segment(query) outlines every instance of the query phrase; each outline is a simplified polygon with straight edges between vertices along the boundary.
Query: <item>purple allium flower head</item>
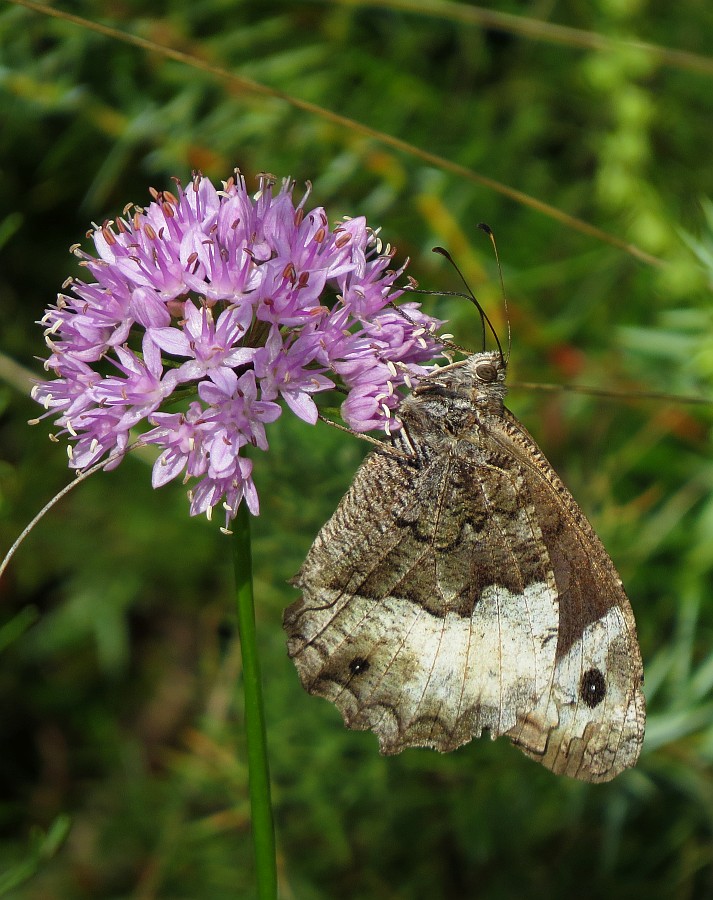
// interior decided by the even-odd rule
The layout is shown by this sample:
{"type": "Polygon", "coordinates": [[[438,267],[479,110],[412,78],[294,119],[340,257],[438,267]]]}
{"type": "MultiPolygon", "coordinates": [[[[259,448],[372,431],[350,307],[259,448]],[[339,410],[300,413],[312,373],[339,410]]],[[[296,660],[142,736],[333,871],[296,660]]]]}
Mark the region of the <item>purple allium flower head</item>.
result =
{"type": "Polygon", "coordinates": [[[396,429],[400,390],[424,372],[441,347],[433,335],[440,322],[422,313],[415,302],[393,308],[400,291],[393,286],[405,267],[390,269],[393,252],[383,246],[362,216],[330,227],[324,209],[305,210],[310,191],[295,205],[292,180],[286,179],[276,195],[272,176],[260,175],[258,194],[250,198],[243,177],[238,173],[218,190],[198,173],[185,191],[178,181],[176,193],[152,191],[153,200],[146,209],[127,207],[122,216],[92,229],[96,255],[72,248],[91,277],[87,281],[71,280],[42,320],[50,354],[44,366],[57,377],[35,385],[33,395],[70,441],[70,466],[81,470],[110,454],[116,466],[129,445],[130,429],[145,428],[140,441],[160,448],[153,472],[154,487],[181,475],[199,480],[190,490],[191,513],[208,513],[222,502],[227,527],[243,498],[252,514],[258,514],[258,498],[252,478],[253,461],[243,454],[247,445],[268,450],[266,427],[281,415],[280,399],[299,417],[314,425],[318,417],[314,394],[337,387],[347,392],[341,414],[353,430],[396,429]]]}

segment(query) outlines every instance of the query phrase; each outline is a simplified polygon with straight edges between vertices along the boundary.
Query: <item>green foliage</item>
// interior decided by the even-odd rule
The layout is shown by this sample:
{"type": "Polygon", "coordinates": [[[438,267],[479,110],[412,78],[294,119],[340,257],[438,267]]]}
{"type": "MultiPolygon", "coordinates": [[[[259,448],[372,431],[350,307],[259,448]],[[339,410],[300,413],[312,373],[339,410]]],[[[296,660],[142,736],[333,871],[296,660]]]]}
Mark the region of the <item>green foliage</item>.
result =
{"type": "MultiPolygon", "coordinates": [[[[705,3],[622,0],[555,6],[552,20],[615,41],[596,51],[449,19],[450,6],[413,5],[263,0],[106,4],[85,0],[71,10],[359,121],[545,201],[660,258],[656,267],[495,192],[279,99],[246,91],[203,69],[10,3],[0,8],[0,168],[2,175],[0,298],[0,534],[6,547],[42,504],[68,480],[64,452],[25,422],[38,413],[12,360],[40,375],[41,332],[34,324],[77,263],[65,252],[89,227],[197,168],[219,181],[237,165],[251,178],[262,170],[314,181],[314,197],[332,216],[367,214],[425,288],[457,289],[457,278],[429,248],[447,245],[504,334],[500,287],[490,245],[474,225],[487,220],[498,237],[513,333],[511,379],[709,396],[713,371],[713,240],[710,75],[616,41],[629,38],[705,54],[712,22],[705,3]]],[[[378,756],[373,735],[345,731],[334,708],[303,693],[284,649],[280,611],[295,595],[287,583],[357,467],[365,446],[322,425],[312,429],[286,413],[269,431],[270,453],[255,455],[262,514],[254,523],[255,576],[282,888],[284,898],[392,898],[713,896],[713,469],[709,449],[710,408],[677,402],[512,390],[511,405],[537,438],[595,525],[621,572],[639,621],[651,718],[640,766],[606,786],[588,786],[556,779],[503,742],[478,741],[449,756],[414,750],[388,760],[378,756]]],[[[0,888],[15,899],[254,897],[238,650],[232,617],[230,553],[215,524],[190,520],[180,485],[152,492],[145,460],[130,457],[114,472],[92,478],[61,503],[27,540],[0,586],[0,888]]],[[[464,302],[424,298],[463,345],[479,346],[478,319],[464,302]]],[[[521,15],[523,6],[499,0],[497,10],[521,15]]]]}
{"type": "Polygon", "coordinates": [[[52,858],[62,845],[71,827],[70,819],[66,816],[59,816],[50,826],[46,834],[36,831],[31,835],[29,851],[25,851],[25,858],[6,869],[0,875],[0,896],[5,896],[16,887],[20,886],[33,876],[43,861],[52,858]]]}

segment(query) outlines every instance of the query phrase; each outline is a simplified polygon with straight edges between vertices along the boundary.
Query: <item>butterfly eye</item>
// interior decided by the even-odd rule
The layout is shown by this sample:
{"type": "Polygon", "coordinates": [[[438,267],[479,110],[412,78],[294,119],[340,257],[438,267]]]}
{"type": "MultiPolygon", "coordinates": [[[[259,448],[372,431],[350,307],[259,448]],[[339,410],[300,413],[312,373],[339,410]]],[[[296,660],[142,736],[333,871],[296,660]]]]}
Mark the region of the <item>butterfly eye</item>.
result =
{"type": "Polygon", "coordinates": [[[497,380],[497,370],[495,366],[490,363],[484,363],[476,367],[475,372],[476,375],[481,381],[490,383],[497,380]]]}

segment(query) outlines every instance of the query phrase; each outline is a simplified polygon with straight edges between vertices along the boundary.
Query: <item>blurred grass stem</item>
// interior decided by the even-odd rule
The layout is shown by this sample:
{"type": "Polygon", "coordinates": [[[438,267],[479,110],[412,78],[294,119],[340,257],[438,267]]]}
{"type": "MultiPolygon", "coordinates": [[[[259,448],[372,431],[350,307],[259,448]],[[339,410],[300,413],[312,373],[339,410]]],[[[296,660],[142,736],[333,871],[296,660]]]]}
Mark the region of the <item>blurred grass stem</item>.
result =
{"type": "Polygon", "coordinates": [[[257,893],[258,900],[276,900],[277,890],[274,825],[272,813],[267,745],[260,668],[257,647],[252,572],[249,512],[244,501],[240,506],[234,523],[233,550],[236,584],[237,615],[243,667],[243,683],[252,831],[256,869],[257,893]]]}

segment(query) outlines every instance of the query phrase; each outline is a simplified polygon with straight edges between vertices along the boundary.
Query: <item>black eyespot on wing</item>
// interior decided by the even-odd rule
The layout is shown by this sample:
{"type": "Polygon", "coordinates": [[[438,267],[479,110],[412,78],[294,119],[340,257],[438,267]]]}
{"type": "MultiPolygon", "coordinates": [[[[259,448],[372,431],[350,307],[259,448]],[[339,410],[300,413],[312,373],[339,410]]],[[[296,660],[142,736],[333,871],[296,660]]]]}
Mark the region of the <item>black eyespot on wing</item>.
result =
{"type": "Polygon", "coordinates": [[[600,704],[606,695],[606,685],[603,673],[598,668],[593,668],[588,670],[583,674],[580,687],[580,695],[589,708],[594,708],[600,704]]]}
{"type": "Polygon", "coordinates": [[[366,672],[370,667],[370,663],[365,658],[356,656],[349,662],[349,670],[352,676],[357,676],[366,672]]]}

